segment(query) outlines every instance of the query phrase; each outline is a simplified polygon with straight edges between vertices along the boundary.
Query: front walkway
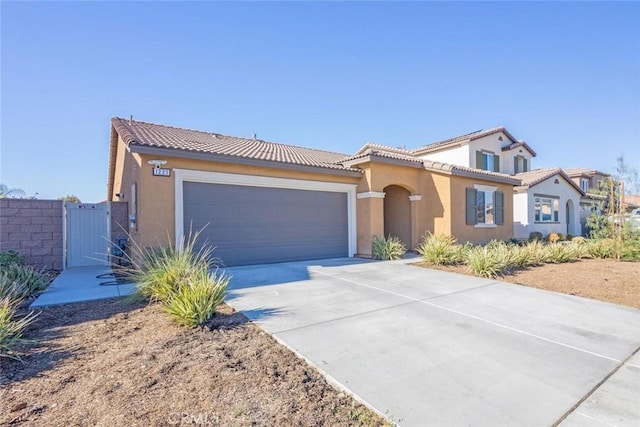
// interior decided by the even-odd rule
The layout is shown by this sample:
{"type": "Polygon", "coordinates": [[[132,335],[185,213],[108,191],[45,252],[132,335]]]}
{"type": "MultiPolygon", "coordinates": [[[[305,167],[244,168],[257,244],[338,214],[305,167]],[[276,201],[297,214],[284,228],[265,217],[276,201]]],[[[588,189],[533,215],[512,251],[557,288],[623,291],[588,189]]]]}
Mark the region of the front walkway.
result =
{"type": "Polygon", "coordinates": [[[553,425],[564,420],[564,425],[640,425],[640,369],[637,352],[640,346],[640,310],[522,286],[406,265],[401,262],[364,262],[331,260],[230,268],[232,279],[228,302],[326,374],[328,378],[403,426],[446,425],[505,425],[530,426],[553,425]]]}
{"type": "Polygon", "coordinates": [[[63,270],[59,276],[55,278],[48,288],[30,305],[30,308],[36,308],[48,306],[87,301],[129,295],[133,293],[133,284],[123,284],[101,285],[101,283],[113,283],[115,279],[107,275],[111,272],[111,268],[107,266],[91,266],[89,267],[79,267],[63,270]]]}

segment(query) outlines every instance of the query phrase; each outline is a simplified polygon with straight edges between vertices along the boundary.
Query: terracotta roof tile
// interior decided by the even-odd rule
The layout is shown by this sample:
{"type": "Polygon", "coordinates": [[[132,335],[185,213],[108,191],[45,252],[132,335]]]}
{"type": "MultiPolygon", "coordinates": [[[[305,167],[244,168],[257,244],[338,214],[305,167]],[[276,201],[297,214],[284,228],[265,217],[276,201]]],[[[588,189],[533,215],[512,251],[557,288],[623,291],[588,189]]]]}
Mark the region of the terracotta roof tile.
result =
{"type": "Polygon", "coordinates": [[[536,185],[553,176],[558,175],[562,176],[569,184],[582,194],[584,194],[578,185],[560,168],[542,168],[540,169],[536,169],[526,172],[516,174],[513,176],[521,181],[520,188],[529,188],[536,185]]]}
{"type": "Polygon", "coordinates": [[[495,133],[502,132],[515,143],[519,142],[507,131],[505,127],[501,126],[485,130],[480,130],[467,134],[443,140],[434,143],[428,144],[413,150],[413,154],[422,154],[434,151],[451,146],[467,142],[490,135],[495,133]]]}
{"type": "Polygon", "coordinates": [[[605,176],[610,176],[610,174],[598,171],[598,170],[590,168],[578,167],[574,168],[564,168],[565,173],[571,177],[583,176],[589,176],[595,174],[599,174],[605,176]]]}
{"type": "Polygon", "coordinates": [[[149,123],[113,117],[111,122],[114,128],[126,144],[162,148],[166,148],[213,154],[232,156],[242,158],[271,161],[298,165],[336,169],[358,171],[343,166],[338,162],[348,156],[344,154],[253,139],[243,138],[149,123]]]}
{"type": "Polygon", "coordinates": [[[502,151],[507,151],[512,150],[519,147],[523,147],[529,151],[534,157],[537,155],[536,153],[526,142],[522,141],[516,141],[518,142],[513,142],[510,144],[504,147],[502,147],[502,151]]]}

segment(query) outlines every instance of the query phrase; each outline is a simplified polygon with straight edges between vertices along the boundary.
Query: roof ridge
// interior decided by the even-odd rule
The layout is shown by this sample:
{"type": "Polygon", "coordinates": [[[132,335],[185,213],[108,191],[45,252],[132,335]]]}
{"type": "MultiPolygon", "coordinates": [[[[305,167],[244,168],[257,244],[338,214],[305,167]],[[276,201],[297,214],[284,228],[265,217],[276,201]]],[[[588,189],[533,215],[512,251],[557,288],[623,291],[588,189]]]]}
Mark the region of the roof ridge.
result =
{"type": "MultiPolygon", "coordinates": [[[[182,131],[186,131],[209,135],[213,135],[221,137],[241,139],[248,141],[256,141],[283,146],[296,148],[330,154],[347,156],[347,154],[343,153],[302,146],[289,144],[278,142],[259,139],[255,139],[236,136],[213,132],[199,130],[156,123],[132,119],[131,122],[146,125],[157,126],[182,131]]],[[[126,122],[124,124],[128,126],[130,121],[129,119],[122,118],[115,116],[111,119],[115,119],[126,122]]]]}

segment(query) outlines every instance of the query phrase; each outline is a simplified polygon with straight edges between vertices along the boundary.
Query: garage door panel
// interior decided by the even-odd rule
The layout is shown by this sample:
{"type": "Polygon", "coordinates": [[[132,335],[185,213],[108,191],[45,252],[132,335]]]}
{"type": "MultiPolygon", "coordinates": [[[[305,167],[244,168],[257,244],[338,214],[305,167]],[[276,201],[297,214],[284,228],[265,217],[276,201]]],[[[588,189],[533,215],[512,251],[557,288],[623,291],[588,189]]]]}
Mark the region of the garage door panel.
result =
{"type": "Polygon", "coordinates": [[[195,231],[208,223],[201,236],[217,247],[215,253],[227,266],[348,256],[348,230],[347,211],[348,201],[346,193],[202,183],[184,182],[183,187],[184,226],[187,231],[191,220],[195,231]]]}

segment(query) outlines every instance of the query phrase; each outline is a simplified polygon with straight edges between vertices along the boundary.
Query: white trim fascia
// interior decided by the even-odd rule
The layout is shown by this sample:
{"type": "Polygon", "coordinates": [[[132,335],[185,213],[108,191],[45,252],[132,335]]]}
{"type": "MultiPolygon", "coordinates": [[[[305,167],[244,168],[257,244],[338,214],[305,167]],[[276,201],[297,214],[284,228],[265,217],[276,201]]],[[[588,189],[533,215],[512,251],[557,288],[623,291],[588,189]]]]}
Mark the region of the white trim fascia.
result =
{"type": "Polygon", "coordinates": [[[356,196],[356,184],[349,184],[332,182],[303,180],[238,174],[181,169],[173,169],[175,186],[175,236],[177,248],[182,248],[184,235],[183,223],[184,221],[183,182],[196,182],[218,184],[291,189],[347,193],[348,244],[348,256],[353,257],[357,250],[356,196]]]}
{"type": "Polygon", "coordinates": [[[422,196],[420,195],[411,195],[410,194],[409,199],[411,202],[416,201],[420,201],[422,200],[422,196]]]}
{"type": "Polygon", "coordinates": [[[489,192],[493,192],[497,191],[497,187],[476,184],[475,183],[474,188],[479,191],[489,192]]]}
{"type": "Polygon", "coordinates": [[[357,193],[357,197],[358,199],[369,198],[379,198],[384,199],[386,193],[384,192],[375,192],[369,191],[371,192],[365,192],[357,193]]]}

